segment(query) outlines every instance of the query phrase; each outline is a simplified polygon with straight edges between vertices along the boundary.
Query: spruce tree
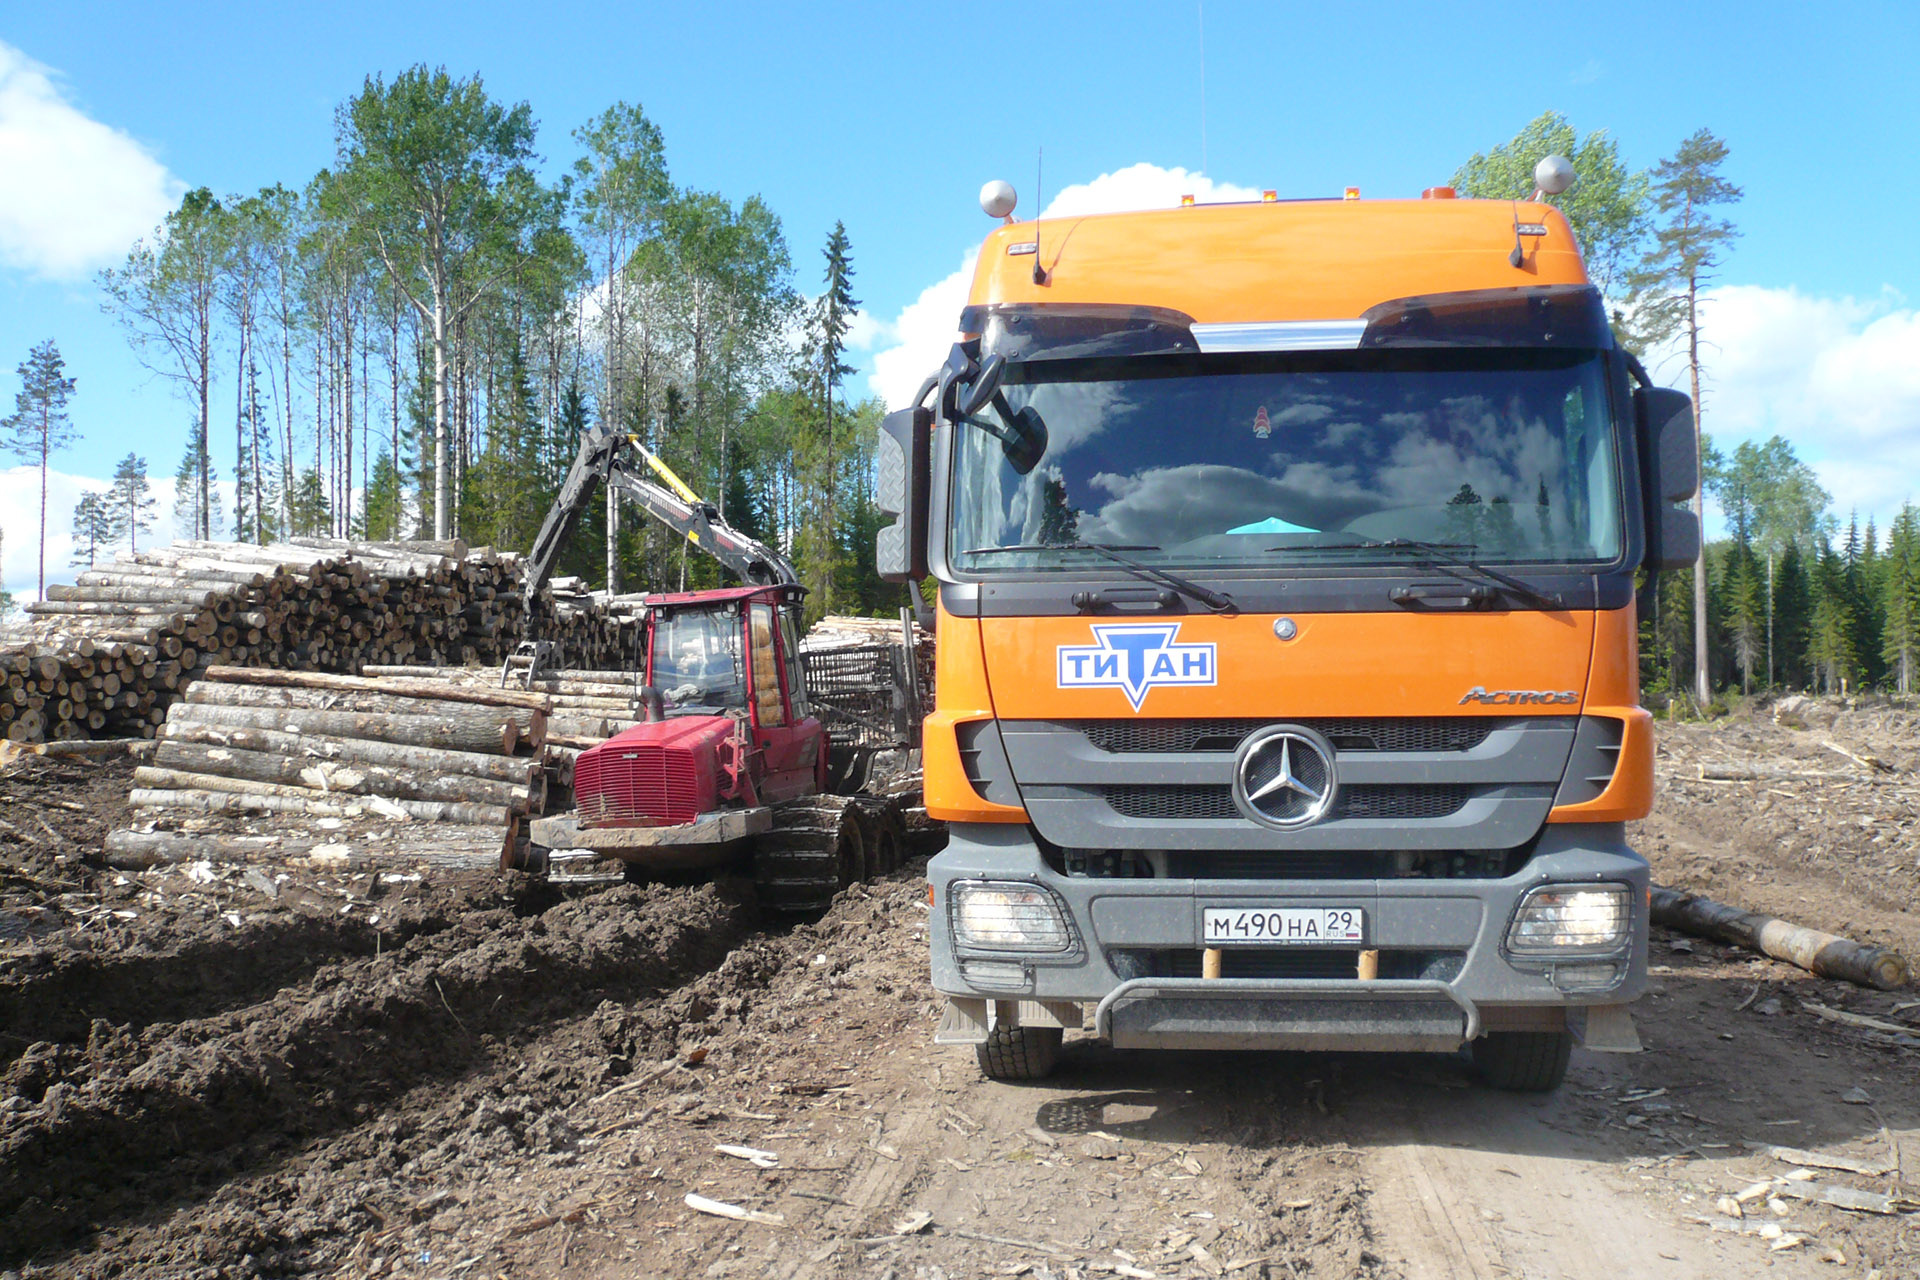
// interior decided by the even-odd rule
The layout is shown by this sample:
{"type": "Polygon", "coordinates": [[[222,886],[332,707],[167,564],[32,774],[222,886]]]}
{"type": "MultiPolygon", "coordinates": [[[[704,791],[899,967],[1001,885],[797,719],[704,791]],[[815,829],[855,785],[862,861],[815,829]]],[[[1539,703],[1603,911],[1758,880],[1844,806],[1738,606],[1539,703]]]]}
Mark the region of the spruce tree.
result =
{"type": "Polygon", "coordinates": [[[68,447],[79,439],[67,415],[67,406],[75,386],[75,379],[64,376],[64,361],[54,341],[49,339],[31,348],[28,358],[17,367],[22,386],[16,394],[14,413],[0,422],[0,430],[5,432],[4,445],[11,453],[38,466],[40,483],[38,592],[42,599],[45,593],[45,542],[49,459],[52,453],[68,447]]]}
{"type": "Polygon", "coordinates": [[[73,515],[71,567],[93,568],[115,540],[114,519],[108,495],[98,491],[86,491],[77,501],[73,515]]]}
{"type": "Polygon", "coordinates": [[[1730,647],[1740,674],[1743,693],[1752,693],[1756,666],[1765,658],[1766,599],[1763,573],[1749,544],[1741,539],[1729,548],[1724,580],[1725,623],[1730,647]]]}
{"type": "Polygon", "coordinates": [[[129,553],[137,553],[139,536],[152,530],[156,503],[151,495],[145,460],[130,452],[117,466],[108,491],[108,503],[114,539],[124,535],[128,540],[129,553]]]}
{"type": "Polygon", "coordinates": [[[210,470],[204,439],[195,434],[190,436],[186,451],[176,472],[173,514],[177,538],[215,540],[222,531],[221,506],[218,486],[206,481],[210,470]]]}
{"type": "Polygon", "coordinates": [[[1775,577],[1774,606],[1774,649],[1776,657],[1776,678],[1781,685],[1792,688],[1811,687],[1812,675],[1807,656],[1812,609],[1812,590],[1803,555],[1797,542],[1788,542],[1781,554],[1775,577]]]}
{"type": "Polygon", "coordinates": [[[1910,503],[1903,505],[1891,528],[1882,576],[1883,625],[1881,654],[1887,664],[1888,674],[1901,694],[1912,694],[1920,680],[1920,594],[1920,512],[1910,503]]]}
{"type": "Polygon", "coordinates": [[[1839,693],[1851,687],[1858,677],[1858,653],[1855,647],[1856,618],[1847,587],[1845,558],[1828,544],[1820,548],[1813,575],[1813,608],[1809,626],[1808,659],[1813,669],[1816,687],[1830,694],[1839,693]]]}

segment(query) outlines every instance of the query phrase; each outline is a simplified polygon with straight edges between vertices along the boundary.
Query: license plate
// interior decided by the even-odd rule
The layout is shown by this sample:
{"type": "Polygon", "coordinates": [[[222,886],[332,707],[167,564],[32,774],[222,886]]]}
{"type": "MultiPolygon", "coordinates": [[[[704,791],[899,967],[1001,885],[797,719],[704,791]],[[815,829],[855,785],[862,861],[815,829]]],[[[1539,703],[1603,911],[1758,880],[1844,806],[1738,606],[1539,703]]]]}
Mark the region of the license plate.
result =
{"type": "Polygon", "coordinates": [[[1226,945],[1359,943],[1364,941],[1365,925],[1363,908],[1328,907],[1324,908],[1264,908],[1206,909],[1202,912],[1204,944],[1211,947],[1226,945]]]}

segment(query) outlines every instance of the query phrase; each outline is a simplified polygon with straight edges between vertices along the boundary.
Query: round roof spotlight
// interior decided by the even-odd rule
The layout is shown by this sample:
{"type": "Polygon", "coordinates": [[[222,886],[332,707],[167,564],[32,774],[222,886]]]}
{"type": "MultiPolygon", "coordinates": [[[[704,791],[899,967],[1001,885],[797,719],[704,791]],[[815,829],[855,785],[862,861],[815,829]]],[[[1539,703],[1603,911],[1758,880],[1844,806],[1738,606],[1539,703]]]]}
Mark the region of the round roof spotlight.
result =
{"type": "Polygon", "coordinates": [[[979,197],[980,206],[988,216],[996,218],[1009,218],[1016,204],[1017,198],[1014,188],[1005,180],[992,180],[982,186],[979,197]]]}
{"type": "Polygon", "coordinates": [[[1570,161],[1565,157],[1555,154],[1550,154],[1539,161],[1534,170],[1534,177],[1538,191],[1546,195],[1559,195],[1576,183],[1577,175],[1570,161]]]}

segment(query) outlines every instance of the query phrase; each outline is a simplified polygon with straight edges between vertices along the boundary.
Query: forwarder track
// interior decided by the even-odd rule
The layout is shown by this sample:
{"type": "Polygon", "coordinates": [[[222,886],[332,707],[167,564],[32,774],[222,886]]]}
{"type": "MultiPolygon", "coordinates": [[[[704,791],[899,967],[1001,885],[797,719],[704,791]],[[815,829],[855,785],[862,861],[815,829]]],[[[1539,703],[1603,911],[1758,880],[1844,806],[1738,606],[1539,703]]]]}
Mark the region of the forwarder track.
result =
{"type": "Polygon", "coordinates": [[[897,800],[866,796],[816,795],[774,806],[774,829],[756,839],[753,856],[754,879],[761,904],[769,911],[792,917],[818,916],[829,908],[836,893],[854,883],[872,880],[896,870],[902,854],[905,826],[897,800]]]}

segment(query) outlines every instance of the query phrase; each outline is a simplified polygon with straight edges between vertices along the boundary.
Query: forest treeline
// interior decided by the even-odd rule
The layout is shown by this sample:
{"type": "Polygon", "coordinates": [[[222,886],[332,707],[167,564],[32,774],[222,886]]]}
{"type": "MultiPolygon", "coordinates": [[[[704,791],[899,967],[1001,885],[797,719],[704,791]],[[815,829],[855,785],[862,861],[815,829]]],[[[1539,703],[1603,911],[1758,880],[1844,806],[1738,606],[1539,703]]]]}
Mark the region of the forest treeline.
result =
{"type": "MultiPolygon", "coordinates": [[[[265,542],[289,533],[382,538],[451,537],[523,551],[531,542],[588,425],[606,423],[642,439],[740,529],[789,550],[819,611],[892,609],[902,596],[872,573],[871,441],[881,406],[845,399],[845,339],[854,312],[852,247],[839,224],[797,270],[780,218],[762,201],[675,186],[662,133],[639,106],[620,102],[571,132],[572,161],[551,182],[541,177],[531,108],[492,100],[481,81],[419,66],[388,79],[376,75],[336,113],[336,163],[298,187],[278,184],[244,196],[192,190],[158,230],[100,278],[107,303],[150,368],[175,383],[191,415],[173,514],[181,535],[265,542]],[[231,478],[230,510],[221,511],[220,475],[231,478]]],[[[605,502],[595,502],[557,570],[621,590],[718,583],[720,569],[635,513],[624,516],[610,545],[605,502]]]]}

